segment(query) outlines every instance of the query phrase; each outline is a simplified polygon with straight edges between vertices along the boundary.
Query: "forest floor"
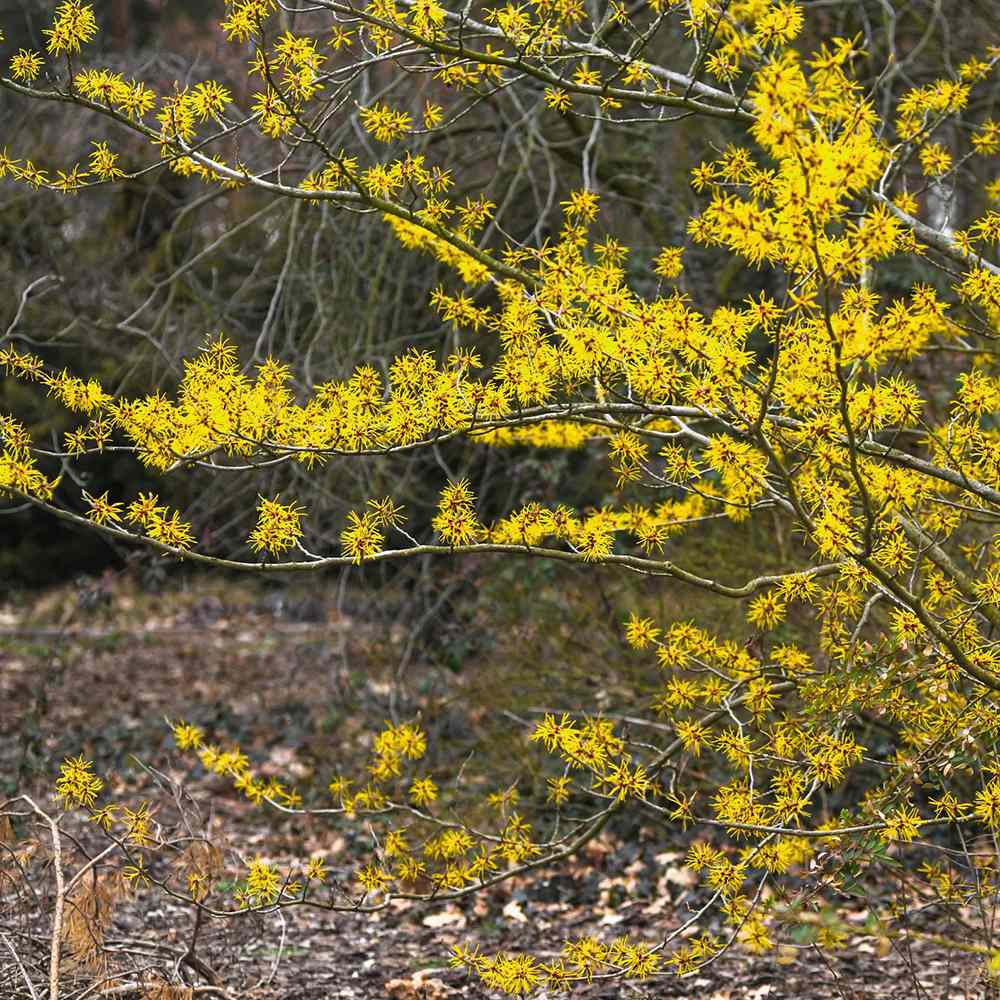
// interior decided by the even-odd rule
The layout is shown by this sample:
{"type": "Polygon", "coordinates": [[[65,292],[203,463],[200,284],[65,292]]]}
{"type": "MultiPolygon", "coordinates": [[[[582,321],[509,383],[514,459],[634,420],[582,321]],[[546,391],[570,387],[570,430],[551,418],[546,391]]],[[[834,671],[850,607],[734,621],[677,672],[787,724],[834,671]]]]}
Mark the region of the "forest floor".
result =
{"type": "MultiPolygon", "coordinates": [[[[88,589],[65,588],[0,605],[0,800],[22,791],[51,799],[52,763],[82,752],[121,800],[155,799],[167,781],[184,781],[185,790],[210,816],[205,822],[242,853],[279,861],[321,853],[334,876],[351,873],[365,841],[314,819],[277,819],[252,807],[218,778],[178,760],[165,719],[191,718],[211,732],[236,740],[265,774],[306,774],[340,754],[351,757],[393,708],[391,685],[405,638],[365,620],[362,608],[335,610],[322,593],[281,594],[197,583],[153,597],[107,578],[88,589]]],[[[199,957],[216,972],[221,987],[193,994],[243,1000],[434,999],[498,997],[446,961],[452,945],[473,943],[485,953],[526,951],[542,959],[555,958],[563,941],[588,934],[610,941],[621,934],[653,942],[681,923],[692,905],[692,881],[682,865],[684,847],[645,827],[627,841],[604,836],[560,868],[530,880],[505,883],[462,902],[432,909],[402,901],[375,915],[355,915],[303,908],[205,926],[199,940],[199,957]]],[[[843,950],[829,954],[810,947],[759,957],[735,949],[694,976],[633,983],[595,981],[572,991],[573,998],[697,998],[703,1000],[974,998],[993,996],[981,977],[982,956],[946,949],[919,935],[903,934],[879,945],[860,931],[865,915],[845,905],[846,919],[860,929],[843,950]]],[[[117,908],[110,933],[120,939],[183,943],[191,929],[191,910],[145,889],[117,908]]],[[[0,926],[23,943],[22,962],[43,971],[44,894],[35,913],[0,916],[0,926]]],[[[460,705],[461,675],[438,671],[426,697],[460,705]]],[[[24,976],[0,949],[0,997],[19,997],[24,976]]],[[[125,984],[113,996],[156,996],[125,984]]],[[[454,718],[436,734],[445,739],[460,726],[454,718]]]]}

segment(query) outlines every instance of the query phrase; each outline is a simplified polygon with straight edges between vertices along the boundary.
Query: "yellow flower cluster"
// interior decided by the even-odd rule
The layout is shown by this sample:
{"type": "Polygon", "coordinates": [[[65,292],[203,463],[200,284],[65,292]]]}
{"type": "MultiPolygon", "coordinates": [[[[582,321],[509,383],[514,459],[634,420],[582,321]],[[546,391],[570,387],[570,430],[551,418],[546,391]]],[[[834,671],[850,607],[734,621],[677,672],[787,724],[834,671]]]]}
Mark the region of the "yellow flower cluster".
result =
{"type": "Polygon", "coordinates": [[[111,107],[129,117],[143,118],[156,105],[156,94],[142,82],[132,81],[127,83],[120,73],[104,69],[87,68],[81,71],[74,77],[74,86],[83,96],[111,107]]]}
{"type": "Polygon", "coordinates": [[[46,501],[51,500],[58,482],[47,478],[38,467],[30,448],[31,438],[26,428],[12,417],[0,413],[0,497],[12,490],[18,494],[46,501]]]}
{"type": "Polygon", "coordinates": [[[453,946],[450,964],[456,968],[463,968],[476,974],[487,987],[515,996],[526,995],[543,986],[558,992],[566,992],[575,984],[591,983],[595,975],[623,975],[629,978],[646,979],[659,971],[662,960],[656,949],[648,945],[632,943],[625,935],[608,944],[594,937],[587,937],[566,941],[558,958],[543,963],[526,954],[512,955],[502,952],[492,956],[483,956],[477,949],[459,945],[453,946]]]}
{"type": "MultiPolygon", "coordinates": [[[[586,718],[581,726],[564,713],[558,720],[553,714],[546,714],[541,722],[537,724],[530,738],[534,742],[540,742],[550,752],[558,753],[563,762],[572,769],[586,769],[591,772],[593,788],[619,802],[629,799],[643,799],[657,795],[657,789],[643,764],[634,764],[632,755],[625,751],[623,741],[615,735],[612,722],[598,718],[586,718]]],[[[560,791],[560,796],[568,796],[568,786],[560,791]]]]}
{"type": "Polygon", "coordinates": [[[371,106],[360,110],[360,119],[363,127],[379,141],[385,143],[389,143],[413,130],[412,119],[409,114],[392,108],[383,101],[371,106]]]}
{"type": "Polygon", "coordinates": [[[273,555],[277,555],[297,545],[303,534],[301,524],[305,511],[295,503],[281,504],[279,497],[272,500],[259,496],[257,523],[249,539],[250,546],[257,552],[265,551],[273,555]]]}
{"type": "Polygon", "coordinates": [[[97,24],[92,5],[84,3],[80,0],[65,0],[56,10],[51,27],[43,30],[43,34],[47,36],[46,46],[49,53],[56,55],[80,53],[82,45],[92,40],[98,32],[97,24]]]}
{"type": "Polygon", "coordinates": [[[68,758],[61,764],[60,773],[55,786],[57,794],[66,806],[93,806],[104,785],[104,781],[93,773],[93,764],[82,756],[75,758],[68,758]]]}

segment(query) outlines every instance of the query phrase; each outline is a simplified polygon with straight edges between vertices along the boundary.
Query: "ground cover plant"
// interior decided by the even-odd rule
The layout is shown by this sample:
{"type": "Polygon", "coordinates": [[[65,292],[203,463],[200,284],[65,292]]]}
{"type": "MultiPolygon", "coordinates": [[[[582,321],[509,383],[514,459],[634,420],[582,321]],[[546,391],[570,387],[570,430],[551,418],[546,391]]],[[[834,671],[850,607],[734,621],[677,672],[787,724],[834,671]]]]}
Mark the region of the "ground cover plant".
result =
{"type": "MultiPolygon", "coordinates": [[[[836,953],[857,936],[835,907],[846,896],[865,900],[865,934],[888,950],[906,933],[975,956],[985,984],[996,972],[1000,712],[1000,573],[994,529],[1000,509],[996,327],[1000,310],[997,47],[982,43],[991,5],[968,7],[959,46],[945,5],[733,2],[473,5],[234,2],[219,8],[217,74],[198,56],[177,82],[105,65],[94,8],[68,0],[51,11],[38,48],[12,50],[0,86],[40,116],[68,105],[82,130],[34,151],[9,136],[0,170],[15,192],[58,191],[75,204],[158,171],[205,187],[181,214],[190,220],[213,199],[247,199],[236,233],[262,226],[269,205],[292,205],[279,275],[256,337],[241,346],[215,328],[181,361],[171,357],[171,313],[200,294],[178,282],[227,237],[227,226],[150,290],[120,329],[174,364],[152,392],[77,371],[61,340],[27,333],[40,294],[58,300],[58,280],[37,275],[14,295],[0,357],[23,411],[0,414],[0,486],[11,511],[27,507],[126,548],[218,572],[284,577],[413,565],[450,583],[425,620],[450,609],[455,663],[474,659],[491,603],[461,602],[462,592],[507,592],[511,658],[537,645],[531,703],[516,701],[523,679],[490,692],[488,748],[510,773],[495,775],[437,749],[418,697],[388,696],[385,724],[326,766],[325,788],[276,772],[187,713],[168,720],[178,753],[280,820],[343,825],[364,831],[350,877],[336,877],[308,850],[281,865],[245,849],[237,879],[177,782],[163,781],[164,816],[119,792],[81,751],[52,762],[54,802],[21,792],[4,805],[5,882],[27,895],[33,863],[53,877],[48,991],[55,998],[67,957],[94,977],[89,992],[115,987],[105,932],[129,893],[150,891],[190,908],[196,926],[300,909],[365,917],[407,901],[440,909],[572,861],[607,834],[647,826],[684,845],[685,874],[699,887],[698,903],[657,937],[578,935],[538,955],[455,943],[449,960],[487,988],[516,996],[626,981],[690,981],[726,957],[836,953]],[[435,328],[393,354],[362,350],[342,377],[313,377],[323,338],[304,344],[295,331],[325,308],[314,259],[308,310],[287,307],[304,215],[371,216],[387,243],[433,262],[441,281],[426,297],[435,328]],[[603,594],[608,575],[634,578],[605,659],[582,673],[568,662],[572,591],[562,570],[603,594]],[[355,464],[373,486],[332,526],[331,472],[355,464]],[[239,484],[224,504],[165,498],[185,476],[239,484]],[[100,478],[125,455],[156,485],[126,494],[100,478]],[[62,435],[32,434],[31,419],[52,401],[70,415],[62,435]],[[26,827],[42,826],[50,846],[22,846],[26,827]],[[231,532],[248,500],[255,516],[239,540],[231,532]],[[503,488],[539,476],[527,497],[503,488]],[[723,274],[710,295],[697,271],[723,274]],[[89,831],[63,843],[74,817],[89,831]]],[[[225,989],[192,942],[155,987],[163,997],[225,989]]],[[[31,995],[37,990],[12,940],[7,946],[31,995]]]]}

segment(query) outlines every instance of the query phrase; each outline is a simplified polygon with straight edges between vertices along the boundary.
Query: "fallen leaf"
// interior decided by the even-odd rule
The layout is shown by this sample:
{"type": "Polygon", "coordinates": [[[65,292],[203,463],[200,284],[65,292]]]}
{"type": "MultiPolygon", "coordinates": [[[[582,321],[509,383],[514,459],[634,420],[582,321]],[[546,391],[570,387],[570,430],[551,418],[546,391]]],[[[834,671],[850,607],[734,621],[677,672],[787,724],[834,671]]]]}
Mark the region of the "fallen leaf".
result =
{"type": "Polygon", "coordinates": [[[422,978],[414,977],[407,979],[395,979],[388,981],[384,984],[387,995],[395,1000],[444,1000],[448,997],[454,995],[456,991],[439,979],[422,978]]]}
{"type": "Polygon", "coordinates": [[[464,913],[456,907],[450,907],[427,915],[421,920],[424,927],[435,928],[451,927],[457,929],[464,929],[467,922],[464,913]]]}
{"type": "Polygon", "coordinates": [[[697,884],[698,880],[697,875],[689,869],[673,866],[664,869],[663,877],[666,882],[675,885],[686,888],[690,888],[697,884]]]}

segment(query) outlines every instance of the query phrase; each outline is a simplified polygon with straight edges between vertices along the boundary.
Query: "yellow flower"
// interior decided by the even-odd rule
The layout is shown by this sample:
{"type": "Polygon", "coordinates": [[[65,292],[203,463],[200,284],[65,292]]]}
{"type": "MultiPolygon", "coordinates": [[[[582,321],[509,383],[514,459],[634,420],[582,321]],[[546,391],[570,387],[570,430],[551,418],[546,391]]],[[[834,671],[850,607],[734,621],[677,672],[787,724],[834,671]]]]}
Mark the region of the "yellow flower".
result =
{"type": "Polygon", "coordinates": [[[379,866],[372,864],[364,867],[357,873],[357,878],[365,892],[383,892],[387,890],[390,884],[390,874],[379,866]]]}
{"type": "Polygon", "coordinates": [[[544,92],[544,100],[547,106],[556,110],[563,112],[567,111],[571,108],[572,104],[570,96],[564,89],[557,87],[547,87],[544,92]]]}
{"type": "Polygon", "coordinates": [[[384,102],[379,102],[374,105],[360,109],[359,115],[363,128],[381,142],[388,143],[412,131],[412,120],[409,114],[395,110],[384,102]]]}
{"type": "Polygon", "coordinates": [[[374,510],[361,515],[351,510],[348,515],[348,524],[341,534],[341,543],[344,554],[351,557],[354,562],[358,564],[380,551],[385,539],[380,525],[384,523],[382,514],[374,510]]]}
{"type": "Polygon", "coordinates": [[[211,117],[218,117],[227,105],[233,100],[229,90],[214,80],[209,80],[195,85],[190,94],[189,105],[194,113],[200,120],[204,121],[211,117]]]}
{"type": "Polygon", "coordinates": [[[109,502],[109,494],[107,490],[98,497],[93,497],[85,489],[81,495],[90,508],[87,515],[95,524],[102,525],[111,522],[120,522],[124,507],[123,503],[109,502]]]}
{"type": "Polygon", "coordinates": [[[142,885],[149,886],[151,881],[150,875],[144,859],[142,855],[138,855],[133,864],[125,866],[122,870],[122,876],[130,885],[134,889],[138,885],[142,885]]]}
{"type": "Polygon", "coordinates": [[[273,866],[263,861],[259,855],[250,863],[246,883],[246,892],[255,903],[267,905],[277,900],[281,887],[281,882],[278,872],[273,866]]]}
{"type": "Polygon", "coordinates": [[[1000,778],[993,778],[977,793],[975,801],[975,814],[984,823],[994,829],[1000,829],[1000,778]]]}
{"type": "Polygon", "coordinates": [[[571,193],[568,199],[559,203],[568,218],[578,217],[590,222],[597,217],[599,207],[599,197],[595,192],[586,190],[578,190],[571,193]]]}
{"type": "Polygon", "coordinates": [[[182,750],[193,749],[197,750],[202,746],[204,734],[198,727],[182,722],[178,722],[173,727],[173,733],[177,747],[182,750]]]}
{"type": "Polygon", "coordinates": [[[675,247],[664,247],[656,259],[654,265],[654,272],[661,277],[668,279],[674,278],[681,274],[683,268],[682,264],[683,248],[675,247]]]}
{"type": "Polygon", "coordinates": [[[630,646],[637,649],[642,649],[656,641],[661,631],[649,618],[640,618],[633,612],[626,624],[625,637],[630,646]]]}
{"type": "Polygon", "coordinates": [[[105,142],[91,142],[95,149],[90,155],[90,171],[100,179],[106,181],[111,181],[125,176],[125,172],[117,166],[118,155],[110,150],[105,142]]]}
{"type": "Polygon", "coordinates": [[[763,631],[768,631],[785,618],[786,604],[781,600],[779,591],[771,590],[751,601],[747,614],[747,620],[758,627],[763,631]]]}
{"type": "Polygon", "coordinates": [[[353,43],[353,33],[338,26],[332,30],[329,44],[338,51],[343,47],[350,47],[353,43]]]}
{"type": "Polygon", "coordinates": [[[318,881],[324,881],[328,873],[323,859],[315,857],[311,858],[306,868],[306,875],[307,879],[318,881]]]}
{"type": "Polygon", "coordinates": [[[441,493],[437,514],[431,523],[446,545],[466,545],[476,540],[481,531],[474,507],[475,498],[466,480],[448,485],[441,493]]]}
{"type": "Polygon", "coordinates": [[[114,822],[118,806],[112,803],[95,810],[91,814],[90,821],[95,823],[107,832],[110,830],[114,822]]]}
{"type": "Polygon", "coordinates": [[[82,756],[75,758],[66,758],[60,768],[60,776],[56,782],[56,792],[66,808],[73,805],[93,806],[104,785],[104,781],[92,773],[93,764],[82,756]]]}
{"type": "Polygon", "coordinates": [[[902,805],[886,817],[884,830],[880,833],[883,839],[888,840],[912,841],[918,834],[922,821],[918,811],[910,805],[902,805]]]}
{"type": "Polygon", "coordinates": [[[952,165],[952,156],[944,147],[936,143],[929,143],[920,150],[919,157],[922,168],[925,174],[934,177],[941,176],[949,171],[952,165]]]}
{"type": "Polygon", "coordinates": [[[413,803],[418,806],[427,806],[438,798],[438,789],[435,783],[429,778],[424,777],[416,779],[410,784],[409,793],[410,798],[413,803]]]}
{"type": "Polygon", "coordinates": [[[43,34],[48,36],[47,49],[49,53],[57,55],[61,53],[74,54],[80,52],[82,44],[89,42],[97,33],[97,25],[92,6],[77,0],[64,0],[55,13],[51,28],[43,29],[43,34]]]}
{"type": "Polygon", "coordinates": [[[24,82],[32,82],[37,78],[43,63],[41,55],[33,50],[21,48],[10,60],[10,71],[14,79],[24,82]]]}
{"type": "Polygon", "coordinates": [[[444,112],[442,107],[427,100],[425,104],[423,115],[423,121],[425,129],[431,129],[440,124],[444,116],[444,112]]]}
{"type": "Polygon", "coordinates": [[[283,505],[278,497],[271,501],[259,495],[257,508],[258,516],[257,524],[249,539],[250,546],[257,552],[266,551],[273,555],[281,553],[297,544],[302,536],[301,520],[306,512],[294,502],[283,505]]]}

